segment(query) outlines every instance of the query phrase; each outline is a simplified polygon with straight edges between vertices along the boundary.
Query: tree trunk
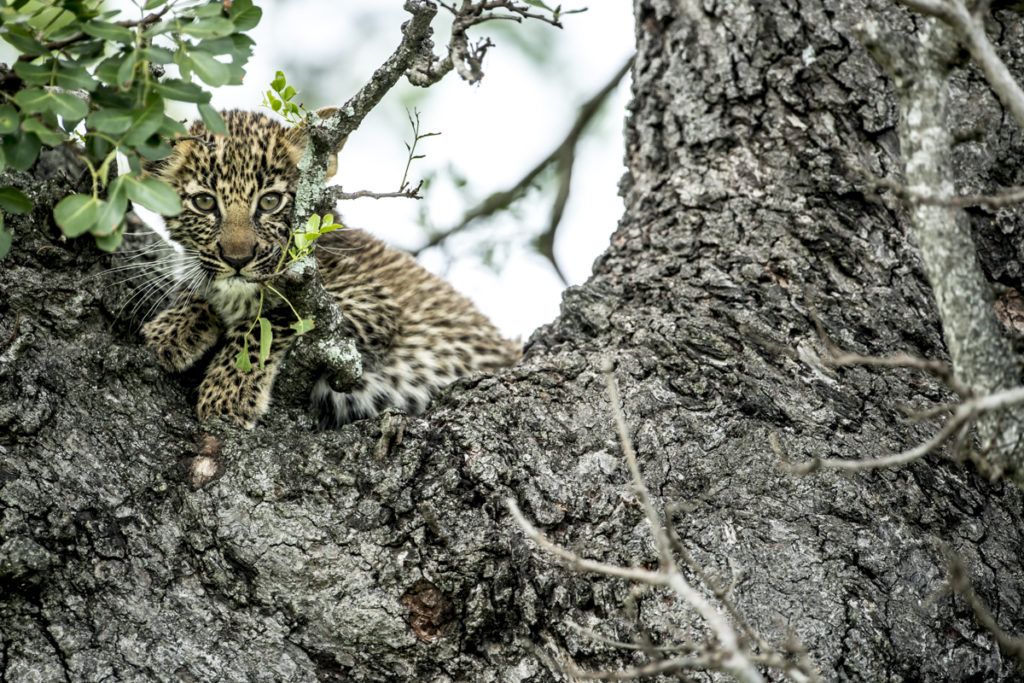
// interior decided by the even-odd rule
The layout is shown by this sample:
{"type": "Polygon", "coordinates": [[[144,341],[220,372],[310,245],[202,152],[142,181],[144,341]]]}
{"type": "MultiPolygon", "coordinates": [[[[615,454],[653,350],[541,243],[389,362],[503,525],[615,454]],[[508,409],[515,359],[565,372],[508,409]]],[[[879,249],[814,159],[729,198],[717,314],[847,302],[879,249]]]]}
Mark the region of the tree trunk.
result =
{"type": "MultiPolygon", "coordinates": [[[[171,377],[159,370],[116,311],[122,302],[105,258],[85,242],[60,240],[45,208],[69,190],[68,176],[48,162],[21,180],[41,206],[26,220],[9,219],[15,247],[0,269],[0,680],[564,681],[554,664],[572,659],[589,668],[616,668],[645,660],[581,636],[571,622],[623,641],[637,636],[637,623],[623,609],[629,586],[572,572],[537,549],[512,522],[503,502],[511,497],[554,541],[607,563],[653,565],[658,559],[616,441],[599,361],[613,358],[644,476],[659,506],[677,505],[676,528],[692,555],[725,584],[734,578],[733,600],[755,629],[775,644],[795,632],[827,680],[1010,680],[1016,673],[963,601],[946,595],[944,544],[963,557],[975,587],[1008,632],[1024,632],[1021,492],[937,455],[901,469],[799,478],[780,469],[768,439],[775,433],[790,458],[878,456],[914,445],[936,427],[903,420],[903,406],[927,407],[950,398],[934,381],[910,371],[824,369],[814,319],[848,351],[945,357],[941,334],[904,209],[869,193],[850,165],[885,174],[900,169],[893,95],[884,76],[852,36],[852,26],[869,16],[912,33],[916,22],[889,2],[636,0],[638,55],[627,138],[626,213],[588,284],[566,291],[561,317],[532,336],[524,362],[500,375],[459,382],[425,417],[408,420],[403,441],[380,440],[381,423],[367,420],[335,432],[316,432],[302,405],[280,403],[255,431],[198,427],[191,408],[196,377],[171,377]],[[192,486],[197,455],[213,458],[218,474],[202,487],[192,486]]],[[[982,135],[955,153],[962,191],[1021,180],[1022,138],[972,68],[960,72],[952,110],[982,135]]],[[[1013,294],[1022,276],[1015,227],[1020,208],[972,215],[986,272],[1013,294]]],[[[637,599],[638,626],[662,643],[691,641],[704,633],[693,612],[655,590],[637,599]]],[[[999,34],[1008,55],[1024,55],[1020,17],[1009,13],[999,34]]]]}

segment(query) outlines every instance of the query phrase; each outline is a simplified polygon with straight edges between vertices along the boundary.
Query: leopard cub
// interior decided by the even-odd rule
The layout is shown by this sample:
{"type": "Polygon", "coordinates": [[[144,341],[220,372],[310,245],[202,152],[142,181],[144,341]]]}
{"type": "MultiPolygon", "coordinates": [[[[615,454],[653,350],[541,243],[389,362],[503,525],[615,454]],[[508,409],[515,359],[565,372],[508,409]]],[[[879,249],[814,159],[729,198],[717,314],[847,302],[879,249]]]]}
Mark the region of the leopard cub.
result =
{"type": "MultiPolygon", "coordinates": [[[[142,327],[143,336],[161,364],[170,371],[186,370],[216,348],[199,388],[197,411],[200,420],[223,414],[250,428],[268,410],[274,380],[293,337],[286,315],[273,315],[273,308],[285,305],[264,293],[264,314],[274,322],[271,355],[261,369],[256,362],[258,339],[248,338],[253,369],[245,373],[234,364],[259,308],[261,279],[274,272],[288,239],[304,134],[300,129],[286,127],[257,112],[224,111],[227,135],[214,134],[199,123],[152,172],[172,185],[181,196],[183,211],[165,223],[172,239],[182,247],[187,272],[201,273],[199,286],[142,327]]],[[[452,381],[475,372],[496,370],[519,359],[520,345],[504,338],[471,302],[405,254],[360,231],[345,228],[322,237],[316,255],[325,285],[337,302],[346,322],[345,332],[355,339],[363,361],[363,376],[344,392],[335,391],[322,379],[311,392],[325,425],[334,426],[373,416],[390,406],[417,415],[425,410],[433,396],[452,381]]]]}

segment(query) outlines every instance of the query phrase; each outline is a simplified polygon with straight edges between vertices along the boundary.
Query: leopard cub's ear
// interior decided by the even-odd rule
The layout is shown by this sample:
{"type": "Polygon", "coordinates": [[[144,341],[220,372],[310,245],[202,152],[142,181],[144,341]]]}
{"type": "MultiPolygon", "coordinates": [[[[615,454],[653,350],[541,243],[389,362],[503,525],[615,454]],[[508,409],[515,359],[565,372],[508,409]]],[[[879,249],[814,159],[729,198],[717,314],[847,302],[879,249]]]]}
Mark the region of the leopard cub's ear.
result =
{"type": "Polygon", "coordinates": [[[212,133],[199,121],[192,123],[187,135],[178,137],[170,140],[171,152],[166,156],[157,160],[142,159],[142,169],[146,174],[167,180],[173,177],[181,168],[186,158],[193,153],[197,145],[205,145],[209,148],[212,144],[212,133]]]}
{"type": "MultiPolygon", "coordinates": [[[[286,135],[286,139],[298,149],[304,149],[307,140],[306,121],[303,121],[289,129],[286,135]]],[[[333,177],[337,171],[338,165],[336,156],[341,150],[346,142],[347,138],[343,138],[332,151],[333,156],[328,165],[326,174],[328,178],[333,177]]],[[[316,111],[315,114],[319,119],[327,119],[337,112],[337,107],[325,107],[316,111]]]]}

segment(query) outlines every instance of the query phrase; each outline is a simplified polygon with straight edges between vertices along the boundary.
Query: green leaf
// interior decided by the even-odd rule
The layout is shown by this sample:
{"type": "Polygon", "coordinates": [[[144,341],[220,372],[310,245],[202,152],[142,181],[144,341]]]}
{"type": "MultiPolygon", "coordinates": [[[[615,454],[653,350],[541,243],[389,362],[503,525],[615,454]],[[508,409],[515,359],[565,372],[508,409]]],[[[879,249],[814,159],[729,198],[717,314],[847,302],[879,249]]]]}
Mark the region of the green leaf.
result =
{"type": "Polygon", "coordinates": [[[207,128],[212,132],[216,134],[226,135],[228,131],[225,123],[220,113],[209,104],[201,103],[198,107],[199,112],[207,128]]]}
{"type": "Polygon", "coordinates": [[[290,100],[294,97],[297,92],[293,86],[289,85],[284,88],[281,94],[282,99],[286,101],[290,100]]]}
{"type": "Polygon", "coordinates": [[[89,129],[112,135],[119,135],[129,129],[138,116],[139,112],[129,110],[112,108],[103,108],[89,115],[86,120],[87,125],[89,129]]]}
{"type": "Polygon", "coordinates": [[[172,62],[174,58],[173,53],[165,48],[150,46],[141,50],[142,57],[152,63],[159,64],[168,64],[172,62]]]}
{"type": "Polygon", "coordinates": [[[211,95],[195,84],[184,81],[180,79],[168,79],[153,84],[154,90],[169,99],[187,102],[198,103],[206,103],[210,101],[211,95]]]}
{"type": "Polygon", "coordinates": [[[0,187],[0,208],[9,213],[20,214],[28,213],[33,207],[31,200],[19,190],[10,186],[5,187],[0,187]]]}
{"type": "Polygon", "coordinates": [[[108,253],[116,251],[122,242],[124,234],[123,230],[118,229],[108,235],[95,235],[95,241],[98,248],[108,253]]]}
{"type": "Polygon", "coordinates": [[[100,200],[90,195],[74,194],[62,199],[54,208],[54,218],[65,235],[72,238],[77,237],[91,230],[95,224],[101,207],[100,200]]]}
{"type": "Polygon", "coordinates": [[[2,216],[0,216],[0,259],[5,258],[10,251],[12,244],[12,233],[3,226],[2,216]]]}
{"type": "Polygon", "coordinates": [[[312,233],[318,233],[322,218],[317,214],[312,214],[307,221],[306,227],[306,231],[312,233]]]}
{"type": "Polygon", "coordinates": [[[249,355],[248,346],[248,339],[246,338],[243,342],[242,348],[236,356],[235,359],[235,367],[245,373],[251,372],[253,368],[249,355]]]}
{"type": "Polygon", "coordinates": [[[38,137],[31,133],[25,132],[21,134],[9,135],[3,135],[2,151],[8,165],[18,170],[24,171],[29,169],[35,161],[42,145],[38,137]]]}
{"type": "Polygon", "coordinates": [[[267,318],[261,317],[258,320],[260,328],[260,346],[258,360],[260,369],[265,368],[265,361],[269,358],[270,354],[273,335],[271,323],[267,318]]]}
{"type": "Polygon", "coordinates": [[[137,146],[143,143],[154,134],[159,131],[164,122],[164,103],[160,97],[153,97],[145,109],[135,112],[135,118],[129,129],[124,136],[124,142],[129,146],[137,146]]]}
{"type": "Polygon", "coordinates": [[[0,134],[7,134],[12,133],[18,130],[20,125],[20,119],[15,108],[8,104],[4,104],[0,106],[0,134]]]}
{"type": "Polygon", "coordinates": [[[182,122],[174,118],[165,115],[159,131],[161,137],[172,138],[179,136],[183,136],[188,134],[188,130],[182,122]]]}
{"type": "Polygon", "coordinates": [[[216,38],[229,35],[236,30],[233,24],[229,19],[219,16],[214,17],[201,18],[192,23],[181,26],[181,32],[187,35],[198,38],[216,38]]]}
{"type": "Polygon", "coordinates": [[[59,63],[56,78],[56,84],[61,87],[69,89],[81,89],[91,92],[95,90],[98,84],[89,72],[82,66],[73,62],[61,61],[59,63]]]}
{"type": "Polygon", "coordinates": [[[136,146],[135,149],[140,156],[148,160],[154,161],[165,158],[170,154],[172,150],[169,144],[160,136],[155,136],[136,146]]]}
{"type": "Polygon", "coordinates": [[[304,252],[309,245],[316,239],[317,235],[315,233],[299,232],[294,234],[293,239],[296,247],[300,252],[304,252]]]}
{"type": "Polygon", "coordinates": [[[179,214],[182,209],[179,197],[173,188],[165,182],[152,178],[137,179],[131,176],[123,176],[126,187],[127,195],[131,200],[153,211],[166,216],[173,216],[179,214]]]}
{"type": "Polygon", "coordinates": [[[194,16],[199,17],[207,17],[220,16],[223,11],[223,4],[220,2],[210,2],[209,4],[196,7],[193,11],[194,16]]]}
{"type": "Polygon", "coordinates": [[[314,329],[315,325],[313,318],[307,318],[298,320],[290,326],[296,333],[298,335],[302,335],[314,329]]]}
{"type": "Polygon", "coordinates": [[[48,60],[41,64],[37,64],[25,61],[16,61],[13,68],[15,72],[22,80],[31,85],[50,85],[51,79],[55,77],[52,60],[48,60]]]}
{"type": "Polygon", "coordinates": [[[129,44],[133,44],[135,40],[135,35],[133,31],[127,28],[114,23],[99,21],[92,21],[82,25],[81,30],[89,35],[109,41],[129,44]]]}
{"type": "Polygon", "coordinates": [[[262,10],[252,5],[252,0],[235,0],[232,6],[229,16],[237,31],[243,32],[248,31],[255,27],[261,19],[262,15],[262,10]]]}
{"type": "Polygon", "coordinates": [[[40,88],[28,88],[17,93],[14,97],[15,102],[27,113],[35,113],[48,111],[68,119],[78,121],[85,117],[88,112],[88,105],[81,99],[69,93],[44,90],[40,88]]]}
{"type": "Polygon", "coordinates": [[[117,87],[118,79],[118,72],[126,55],[118,54],[109,57],[105,59],[94,69],[94,74],[103,82],[117,87]]]}
{"type": "Polygon", "coordinates": [[[161,21],[152,25],[144,31],[144,37],[150,39],[156,36],[176,30],[177,26],[177,22],[167,21],[161,21]]]}
{"type": "Polygon", "coordinates": [[[139,62],[140,55],[137,51],[133,50],[124,58],[117,71],[115,85],[122,90],[127,90],[134,79],[135,68],[139,62]]]}
{"type": "Polygon", "coordinates": [[[278,70],[276,73],[274,78],[271,83],[271,88],[275,91],[280,92],[287,84],[285,75],[282,71],[278,70]]]}
{"type": "Polygon", "coordinates": [[[198,76],[210,86],[217,87],[227,84],[230,79],[230,69],[227,65],[218,61],[211,55],[207,53],[199,51],[191,51],[189,57],[193,68],[198,76]]]}
{"type": "Polygon", "coordinates": [[[61,145],[67,139],[63,132],[51,129],[42,121],[33,117],[28,117],[22,123],[22,129],[28,133],[33,133],[38,136],[41,142],[47,146],[54,147],[61,145]]]}
{"type": "Polygon", "coordinates": [[[123,223],[128,203],[127,193],[124,181],[125,176],[120,176],[112,182],[108,188],[107,200],[103,203],[97,216],[95,226],[91,232],[94,236],[101,237],[113,235],[123,223]]]}
{"type": "Polygon", "coordinates": [[[48,51],[43,44],[36,40],[31,29],[23,25],[10,25],[0,36],[5,41],[13,46],[22,54],[32,56],[46,54],[48,51]]]}

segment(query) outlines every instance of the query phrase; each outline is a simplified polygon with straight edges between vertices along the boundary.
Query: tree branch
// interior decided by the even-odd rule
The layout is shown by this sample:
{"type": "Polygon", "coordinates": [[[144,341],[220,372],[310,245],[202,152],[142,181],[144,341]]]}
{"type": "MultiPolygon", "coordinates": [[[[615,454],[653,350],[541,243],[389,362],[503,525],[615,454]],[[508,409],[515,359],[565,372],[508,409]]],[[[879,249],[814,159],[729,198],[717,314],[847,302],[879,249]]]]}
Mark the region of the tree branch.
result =
{"type": "MultiPolygon", "coordinates": [[[[764,680],[757,668],[758,664],[781,670],[796,681],[817,681],[820,677],[805,655],[796,663],[790,662],[781,653],[769,648],[763,640],[756,636],[752,639],[763,651],[757,654],[751,651],[746,639],[739,634],[726,616],[707,599],[703,592],[689,582],[676,565],[670,532],[656,510],[639,468],[636,455],[621,406],[618,388],[609,361],[605,361],[604,370],[614,423],[630,474],[633,489],[646,516],[659,556],[659,566],[657,571],[633,567],[628,568],[585,559],[554,543],[528,522],[512,499],[507,500],[507,505],[514,519],[528,537],[544,550],[565,562],[575,570],[594,573],[647,585],[667,587],[700,615],[714,635],[714,642],[701,648],[683,646],[684,655],[655,661],[634,668],[613,672],[593,672],[580,670],[570,663],[567,671],[572,677],[602,680],[629,680],[649,676],[693,670],[715,670],[728,672],[741,682],[752,683],[764,680]]],[[[724,593],[721,589],[711,589],[719,602],[724,593]]],[[[663,652],[665,648],[639,647],[645,651],[663,652]]],[[[698,568],[697,577],[707,583],[706,574],[698,568]]],[[[745,620],[739,619],[744,630],[752,631],[745,620]]],[[[802,652],[802,648],[794,645],[792,652],[802,652]]],[[[728,613],[736,609],[730,601],[728,613]]],[[[627,649],[637,649],[632,644],[627,649]]]]}
{"type": "MultiPolygon", "coordinates": [[[[376,70],[370,80],[340,108],[332,111],[325,119],[315,115],[308,126],[308,141],[298,166],[300,175],[297,187],[293,217],[294,230],[299,230],[309,217],[333,193],[324,191],[328,163],[347,137],[410,67],[414,58],[429,41],[432,31],[430,24],[437,11],[437,6],[429,0],[406,0],[404,7],[413,17],[402,26],[402,40],[390,57],[376,70]]],[[[288,360],[289,365],[307,369],[321,367],[331,370],[337,386],[362,372],[358,353],[353,354],[354,343],[342,333],[343,318],[334,300],[325,290],[316,267],[301,267],[293,270],[285,285],[289,299],[306,306],[298,309],[317,320],[313,331],[300,337],[288,360]]]]}
{"type": "Polygon", "coordinates": [[[970,11],[962,0],[898,0],[904,5],[923,15],[939,19],[953,29],[958,39],[962,41],[983,73],[993,91],[1017,121],[1019,125],[1024,126],[1024,91],[1013,77],[1005,63],[998,56],[985,31],[983,13],[970,11]]]}
{"type": "Polygon", "coordinates": [[[1024,665],[1024,638],[1011,636],[1001,629],[992,613],[973,589],[966,569],[961,558],[950,552],[949,557],[949,584],[951,589],[966,600],[974,613],[977,622],[993,636],[1002,653],[1014,658],[1019,665],[1024,665]]]}
{"type": "Polygon", "coordinates": [[[554,164],[561,172],[558,191],[547,229],[537,239],[538,251],[548,259],[561,279],[566,281],[553,252],[554,239],[568,199],[576,148],[583,134],[604,103],[631,68],[633,61],[631,56],[601,89],[579,108],[576,119],[565,137],[553,151],[531,169],[509,189],[493,193],[475,206],[467,210],[459,223],[447,229],[434,234],[420,247],[411,252],[416,256],[428,249],[439,245],[454,235],[466,231],[479,219],[488,217],[506,209],[525,195],[539,175],[554,164]]]}
{"type": "MultiPolygon", "coordinates": [[[[914,203],[911,207],[911,222],[919,246],[926,275],[934,293],[946,343],[959,382],[977,396],[993,395],[1017,384],[1019,372],[995,314],[991,289],[978,263],[973,238],[966,215],[961,211],[941,206],[914,203]]],[[[949,77],[956,48],[956,32],[934,17],[924,20],[919,39],[915,44],[898,43],[871,21],[857,27],[862,41],[879,64],[890,74],[899,99],[901,152],[907,186],[912,192],[924,195],[954,196],[954,173],[950,159],[954,141],[949,129],[949,77]]],[[[1019,485],[1024,485],[1024,450],[1021,437],[1024,429],[1020,415],[990,415],[976,423],[981,442],[995,445],[985,458],[993,471],[1009,473],[1019,485]]],[[[931,13],[952,11],[955,0],[913,1],[905,4],[918,5],[931,13]]],[[[927,449],[915,449],[893,457],[894,465],[924,455],[941,442],[935,442],[927,449]]]]}

